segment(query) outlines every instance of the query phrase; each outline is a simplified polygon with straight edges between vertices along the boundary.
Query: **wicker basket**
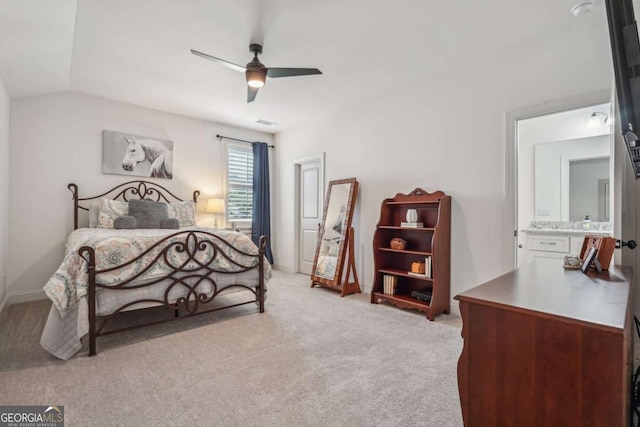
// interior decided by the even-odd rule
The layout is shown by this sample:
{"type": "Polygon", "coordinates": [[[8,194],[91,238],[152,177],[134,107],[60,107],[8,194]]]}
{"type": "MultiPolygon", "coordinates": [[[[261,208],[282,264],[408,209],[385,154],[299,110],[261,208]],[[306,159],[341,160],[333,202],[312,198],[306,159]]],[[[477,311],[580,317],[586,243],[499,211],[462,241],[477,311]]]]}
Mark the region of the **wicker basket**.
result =
{"type": "Polygon", "coordinates": [[[390,243],[391,250],[392,249],[402,250],[406,248],[407,243],[404,239],[398,238],[393,238],[390,243]]]}

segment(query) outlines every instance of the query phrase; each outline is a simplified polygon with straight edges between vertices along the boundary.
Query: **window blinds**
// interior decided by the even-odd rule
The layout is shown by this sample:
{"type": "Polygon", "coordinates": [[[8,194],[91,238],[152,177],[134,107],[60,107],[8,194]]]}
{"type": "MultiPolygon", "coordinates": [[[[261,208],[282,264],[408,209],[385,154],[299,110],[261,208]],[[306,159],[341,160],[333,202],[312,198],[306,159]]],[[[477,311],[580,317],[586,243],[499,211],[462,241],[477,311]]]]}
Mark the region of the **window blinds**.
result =
{"type": "Polygon", "coordinates": [[[230,145],[228,151],[227,179],[228,187],[228,220],[251,220],[252,216],[252,195],[253,155],[251,146],[245,147],[230,145]]]}

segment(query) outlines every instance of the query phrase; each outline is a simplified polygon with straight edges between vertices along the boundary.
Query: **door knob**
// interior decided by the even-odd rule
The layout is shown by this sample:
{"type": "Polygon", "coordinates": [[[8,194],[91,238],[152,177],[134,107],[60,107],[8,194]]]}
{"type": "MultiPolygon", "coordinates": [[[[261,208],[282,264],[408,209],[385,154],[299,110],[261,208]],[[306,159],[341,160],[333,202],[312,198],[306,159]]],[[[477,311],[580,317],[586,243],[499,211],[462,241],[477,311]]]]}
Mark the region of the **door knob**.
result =
{"type": "Polygon", "coordinates": [[[523,245],[521,244],[518,245],[519,248],[523,248],[523,245]]]}
{"type": "Polygon", "coordinates": [[[635,240],[631,240],[627,241],[617,240],[616,242],[616,246],[614,247],[618,248],[625,247],[625,246],[632,250],[636,248],[637,244],[635,240]]]}

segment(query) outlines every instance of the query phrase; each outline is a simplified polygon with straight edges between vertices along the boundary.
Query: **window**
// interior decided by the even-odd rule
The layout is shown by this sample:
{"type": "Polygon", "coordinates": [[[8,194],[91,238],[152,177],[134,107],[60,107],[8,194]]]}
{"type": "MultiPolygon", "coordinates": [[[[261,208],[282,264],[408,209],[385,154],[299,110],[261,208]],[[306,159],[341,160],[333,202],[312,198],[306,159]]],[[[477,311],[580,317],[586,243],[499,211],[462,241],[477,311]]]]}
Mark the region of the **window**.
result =
{"type": "Polygon", "coordinates": [[[228,220],[232,221],[247,220],[251,220],[252,216],[252,194],[253,158],[253,151],[251,146],[242,146],[229,144],[228,148],[227,165],[227,182],[228,198],[227,202],[228,212],[228,220]]]}

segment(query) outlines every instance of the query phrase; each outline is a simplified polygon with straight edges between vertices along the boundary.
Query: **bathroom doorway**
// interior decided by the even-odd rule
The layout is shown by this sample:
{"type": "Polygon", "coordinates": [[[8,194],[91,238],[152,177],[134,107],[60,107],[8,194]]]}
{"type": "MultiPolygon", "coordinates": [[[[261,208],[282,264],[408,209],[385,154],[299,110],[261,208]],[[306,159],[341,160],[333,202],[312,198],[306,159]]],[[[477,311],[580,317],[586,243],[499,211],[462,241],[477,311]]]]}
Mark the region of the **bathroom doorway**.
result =
{"type": "Polygon", "coordinates": [[[516,141],[516,267],[529,262],[537,256],[563,258],[565,254],[577,255],[584,229],[613,234],[613,205],[614,164],[612,160],[613,147],[611,127],[611,104],[607,102],[582,106],[551,113],[518,118],[515,125],[516,141]],[[566,236],[567,245],[560,248],[559,242],[553,246],[554,240],[549,240],[549,248],[531,247],[531,237],[535,233],[537,246],[541,244],[540,236],[566,236]],[[530,252],[541,249],[544,254],[530,252]]]}

